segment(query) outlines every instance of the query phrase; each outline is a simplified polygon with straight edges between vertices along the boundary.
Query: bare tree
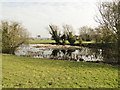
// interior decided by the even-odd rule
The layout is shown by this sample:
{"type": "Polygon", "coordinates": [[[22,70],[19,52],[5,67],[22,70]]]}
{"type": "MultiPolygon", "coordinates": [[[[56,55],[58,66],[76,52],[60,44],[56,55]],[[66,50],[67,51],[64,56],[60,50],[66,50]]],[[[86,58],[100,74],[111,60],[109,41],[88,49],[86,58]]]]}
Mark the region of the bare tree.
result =
{"type": "Polygon", "coordinates": [[[79,28],[80,32],[80,37],[83,39],[81,40],[90,41],[93,39],[94,31],[93,29],[87,26],[82,26],[84,27],[79,28]]]}
{"type": "Polygon", "coordinates": [[[69,40],[67,41],[72,45],[75,43],[76,39],[76,38],[73,31],[74,31],[72,26],[70,25],[66,25],[68,24],[64,25],[63,26],[64,32],[65,40],[69,40]]]}
{"type": "Polygon", "coordinates": [[[64,32],[65,34],[69,34],[69,32],[72,32],[74,35],[74,31],[72,26],[67,24],[66,24],[64,25],[63,26],[64,32]]]}
{"type": "Polygon", "coordinates": [[[106,30],[108,33],[109,36],[110,34],[113,39],[114,37],[114,41],[113,41],[115,44],[117,48],[116,49],[118,53],[118,59],[120,62],[120,1],[119,0],[115,0],[111,2],[104,2],[100,4],[99,3],[98,9],[101,16],[102,17],[97,18],[97,20],[104,29],[102,30],[106,30]]]}
{"type": "Polygon", "coordinates": [[[111,2],[103,2],[98,5],[98,9],[100,14],[100,17],[97,17],[97,22],[99,22],[99,24],[103,27],[101,28],[105,28],[103,29],[107,31],[105,32],[109,32],[112,36],[113,37],[117,40],[119,39],[118,35],[120,26],[119,21],[119,14],[120,16],[119,7],[119,0],[115,0],[111,2]]]}

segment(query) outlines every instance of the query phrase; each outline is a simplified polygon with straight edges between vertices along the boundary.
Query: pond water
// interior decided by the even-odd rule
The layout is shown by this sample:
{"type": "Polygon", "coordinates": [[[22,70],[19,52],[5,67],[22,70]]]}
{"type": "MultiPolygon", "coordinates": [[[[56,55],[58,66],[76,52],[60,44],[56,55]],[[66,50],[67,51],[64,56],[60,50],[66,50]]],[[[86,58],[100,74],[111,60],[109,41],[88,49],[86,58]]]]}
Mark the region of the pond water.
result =
{"type": "Polygon", "coordinates": [[[94,48],[82,47],[78,49],[70,48],[63,48],[65,49],[58,48],[60,49],[56,48],[49,48],[41,47],[37,48],[33,46],[39,45],[41,44],[30,44],[28,45],[22,45],[16,49],[18,50],[15,51],[15,55],[20,56],[30,57],[39,58],[43,58],[62,60],[72,60],[76,61],[80,62],[78,61],[89,62],[98,62],[117,63],[117,59],[114,57],[117,57],[113,54],[113,50],[106,50],[99,48],[94,48]]]}

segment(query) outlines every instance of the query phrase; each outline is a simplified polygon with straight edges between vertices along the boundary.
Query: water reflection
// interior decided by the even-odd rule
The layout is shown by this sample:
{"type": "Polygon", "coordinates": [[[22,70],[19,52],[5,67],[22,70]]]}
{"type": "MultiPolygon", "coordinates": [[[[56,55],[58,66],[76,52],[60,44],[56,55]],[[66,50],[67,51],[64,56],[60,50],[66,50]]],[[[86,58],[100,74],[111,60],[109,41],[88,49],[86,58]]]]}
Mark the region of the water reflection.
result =
{"type": "Polygon", "coordinates": [[[108,50],[95,48],[91,48],[83,47],[80,49],[56,49],[44,48],[40,47],[42,48],[38,48],[32,47],[35,45],[31,44],[27,46],[24,46],[24,45],[18,48],[15,53],[18,56],[24,56],[28,57],[41,58],[48,58],[52,59],[67,60],[81,61],[88,62],[86,61],[95,62],[108,62],[110,63],[117,62],[115,56],[117,54],[113,54],[113,50],[108,49],[110,50],[108,50]]]}

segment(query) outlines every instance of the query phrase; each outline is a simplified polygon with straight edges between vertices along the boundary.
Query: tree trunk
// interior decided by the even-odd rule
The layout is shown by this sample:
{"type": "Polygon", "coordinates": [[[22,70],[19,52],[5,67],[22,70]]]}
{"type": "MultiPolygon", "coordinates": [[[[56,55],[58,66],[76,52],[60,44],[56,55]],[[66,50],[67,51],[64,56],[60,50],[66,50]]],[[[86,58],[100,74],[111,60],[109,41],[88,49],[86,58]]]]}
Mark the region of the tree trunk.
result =
{"type": "Polygon", "coordinates": [[[119,0],[118,7],[118,62],[120,65],[120,2],[119,0]]]}

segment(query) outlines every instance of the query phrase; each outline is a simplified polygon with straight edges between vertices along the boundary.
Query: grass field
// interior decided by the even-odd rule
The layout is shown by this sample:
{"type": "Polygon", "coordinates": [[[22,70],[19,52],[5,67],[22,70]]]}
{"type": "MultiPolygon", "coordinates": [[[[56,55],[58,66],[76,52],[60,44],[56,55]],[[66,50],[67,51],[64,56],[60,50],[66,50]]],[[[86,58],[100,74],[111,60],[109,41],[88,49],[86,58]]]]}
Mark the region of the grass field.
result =
{"type": "Polygon", "coordinates": [[[53,40],[29,40],[29,43],[32,44],[46,44],[51,43],[55,43],[55,41],[53,40]]]}
{"type": "Polygon", "coordinates": [[[3,88],[117,88],[118,86],[118,66],[107,65],[105,64],[89,63],[79,62],[71,61],[53,60],[43,59],[39,59],[24,57],[15,56],[11,55],[2,55],[2,82],[3,88]]]}
{"type": "MultiPolygon", "coordinates": [[[[53,43],[57,43],[53,40],[30,40],[29,43],[32,44],[44,44],[53,43]]],[[[94,43],[94,41],[82,41],[83,45],[85,43],[94,43]]],[[[79,43],[80,42],[76,41],[75,44],[79,43]]],[[[68,43],[70,42],[66,41],[67,44],[70,44],[68,43]]]]}

